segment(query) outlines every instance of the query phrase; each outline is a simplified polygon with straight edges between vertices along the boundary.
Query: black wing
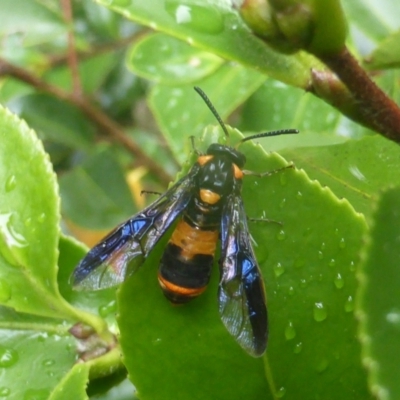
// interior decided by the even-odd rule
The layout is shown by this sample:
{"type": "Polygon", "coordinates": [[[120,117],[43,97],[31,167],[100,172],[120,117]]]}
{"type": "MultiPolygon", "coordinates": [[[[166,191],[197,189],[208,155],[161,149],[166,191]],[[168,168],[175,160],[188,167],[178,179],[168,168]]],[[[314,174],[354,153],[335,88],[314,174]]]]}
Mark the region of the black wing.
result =
{"type": "Polygon", "coordinates": [[[219,300],[219,310],[222,321],[229,332],[248,353],[256,357],[261,356],[266,348],[268,329],[268,325],[265,292],[263,281],[250,241],[246,216],[241,195],[233,194],[228,197],[224,208],[221,223],[221,240],[220,279],[218,296],[219,300]]]}
{"type": "Polygon", "coordinates": [[[193,194],[193,187],[195,183],[193,177],[198,171],[196,164],[186,176],[180,180],[148,207],[119,226],[93,248],[89,252],[80,262],[70,278],[75,290],[97,290],[114,286],[122,282],[131,275],[141,266],[151,250],[177,217],[181,214],[189,202],[193,194]]]}

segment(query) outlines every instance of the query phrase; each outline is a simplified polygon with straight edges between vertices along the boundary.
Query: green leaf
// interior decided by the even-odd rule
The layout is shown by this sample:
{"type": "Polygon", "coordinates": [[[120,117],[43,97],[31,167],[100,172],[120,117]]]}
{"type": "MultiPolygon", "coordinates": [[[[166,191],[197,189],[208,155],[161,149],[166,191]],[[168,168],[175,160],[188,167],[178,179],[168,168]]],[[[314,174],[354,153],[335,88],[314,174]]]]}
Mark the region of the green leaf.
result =
{"type": "Polygon", "coordinates": [[[5,109],[0,108],[0,138],[2,145],[0,149],[0,180],[3,184],[2,195],[0,201],[0,277],[4,287],[8,287],[9,296],[3,296],[2,303],[24,312],[31,312],[59,318],[62,305],[56,283],[58,254],[57,249],[59,230],[59,204],[56,180],[47,156],[43,150],[42,145],[28,127],[5,109]]]}
{"type": "Polygon", "coordinates": [[[111,149],[100,147],[80,166],[63,175],[60,179],[60,189],[62,200],[63,212],[65,216],[80,226],[92,229],[105,229],[113,227],[129,217],[134,211],[134,206],[131,195],[124,176],[124,172],[115,157],[111,149]]]}
{"type": "Polygon", "coordinates": [[[25,96],[14,101],[9,104],[9,108],[18,110],[19,116],[27,121],[30,127],[36,131],[40,136],[42,140],[49,140],[79,149],[79,148],[88,149],[92,143],[94,138],[94,127],[77,108],[54,97],[49,95],[36,93],[25,96]]]}
{"type": "Polygon", "coordinates": [[[49,400],[68,400],[72,399],[81,400],[85,400],[89,398],[86,393],[86,389],[89,373],[89,365],[84,363],[80,363],[75,365],[62,380],[52,392],[48,399],[49,400]]]}
{"type": "Polygon", "coordinates": [[[400,226],[399,204],[400,200],[400,190],[397,186],[382,193],[373,216],[373,224],[364,255],[364,261],[359,270],[360,287],[357,297],[357,315],[360,319],[359,335],[363,349],[363,361],[369,372],[369,386],[378,399],[386,400],[400,398],[400,385],[398,363],[400,355],[400,294],[399,290],[400,282],[399,264],[400,260],[399,246],[400,226]]]}
{"type": "Polygon", "coordinates": [[[145,2],[138,0],[129,1],[123,0],[102,0],[98,2],[141,24],[146,25],[187,42],[191,45],[205,50],[227,59],[235,61],[268,74],[272,77],[297,86],[306,87],[309,78],[310,58],[300,54],[293,56],[284,56],[273,51],[252,34],[234,9],[223,0],[210,1],[187,0],[183,5],[181,1],[173,0],[149,0],[145,2]]]}
{"type": "MultiPolygon", "coordinates": [[[[172,87],[161,85],[155,85],[150,93],[149,104],[162,131],[171,149],[178,161],[183,162],[187,153],[192,149],[188,137],[198,135],[207,123],[217,124],[216,119],[193,88],[193,84],[172,87]]],[[[214,106],[223,119],[228,115],[255,91],[264,81],[265,77],[259,73],[244,68],[238,65],[229,65],[225,64],[213,74],[195,83],[213,100],[214,106]]]]}
{"type": "Polygon", "coordinates": [[[400,184],[400,179],[397,172],[400,167],[400,150],[397,144],[377,135],[354,141],[349,140],[345,143],[322,147],[303,148],[299,150],[284,150],[283,154],[294,161],[297,167],[304,168],[312,178],[331,188],[337,196],[347,198],[355,209],[368,215],[372,212],[371,202],[376,199],[382,189],[393,184],[400,184]]]}
{"type": "Polygon", "coordinates": [[[65,25],[60,15],[56,14],[38,1],[24,0],[2,0],[0,3],[0,14],[2,17],[2,22],[0,28],[0,36],[9,35],[15,33],[25,33],[24,38],[25,45],[30,45],[54,40],[58,35],[65,34],[65,25]]]}
{"type": "Polygon", "coordinates": [[[385,38],[379,45],[369,57],[366,66],[369,70],[380,69],[398,68],[400,65],[400,30],[385,38]]]}
{"type": "Polygon", "coordinates": [[[181,84],[198,80],[212,73],[223,63],[222,59],[208,52],[200,51],[177,39],[163,34],[155,34],[146,36],[136,43],[128,57],[128,67],[135,73],[142,77],[159,83],[163,83],[168,85],[181,84]]]}
{"type": "MultiPolygon", "coordinates": [[[[249,218],[269,218],[284,224],[250,223],[250,230],[256,244],[255,250],[266,284],[270,325],[269,347],[264,362],[267,369],[264,373],[263,361],[246,355],[224,328],[219,318],[217,302],[218,271],[214,271],[209,288],[199,299],[181,307],[172,307],[164,298],[158,285],[156,268],[169,235],[155,249],[139,272],[124,284],[119,293],[119,324],[121,332],[121,343],[128,372],[143,399],[191,399],[195,387],[197,399],[260,398],[270,399],[283,396],[289,399],[305,399],[318,397],[325,399],[367,399],[366,375],[360,364],[360,346],[356,339],[356,326],[352,310],[356,287],[355,268],[363,234],[366,229],[363,217],[355,213],[347,201],[337,199],[329,189],[323,188],[315,181],[309,181],[303,170],[288,170],[267,178],[246,176],[243,187],[243,197],[249,218]]],[[[248,160],[246,169],[261,172],[273,170],[287,164],[278,154],[266,155],[260,147],[247,142],[240,147],[248,160]]],[[[200,148],[203,152],[206,144],[215,141],[218,130],[210,127],[200,148]]],[[[230,131],[234,143],[241,137],[236,131],[230,131]]]]}
{"type": "Polygon", "coordinates": [[[2,144],[0,148],[0,182],[4,182],[0,199],[0,303],[19,311],[36,315],[68,320],[82,320],[94,327],[99,333],[104,331],[104,323],[96,317],[75,309],[62,298],[59,292],[57,282],[57,269],[59,229],[59,200],[56,179],[47,155],[44,153],[42,145],[33,132],[20,120],[5,109],[0,107],[0,140],[2,144]]]}
{"type": "Polygon", "coordinates": [[[73,365],[76,359],[75,340],[72,336],[67,334],[67,327],[54,319],[46,319],[24,314],[18,314],[5,307],[0,307],[0,334],[2,339],[0,346],[0,364],[2,371],[0,378],[0,394],[6,398],[13,399],[31,399],[35,398],[46,399],[73,365]]]}
{"type": "Polygon", "coordinates": [[[366,37],[375,41],[379,41],[386,37],[390,32],[390,30],[398,27],[398,17],[400,10],[399,4],[390,0],[373,0],[368,2],[368,3],[362,0],[346,0],[342,2],[345,11],[349,19],[356,28],[366,37]]]}

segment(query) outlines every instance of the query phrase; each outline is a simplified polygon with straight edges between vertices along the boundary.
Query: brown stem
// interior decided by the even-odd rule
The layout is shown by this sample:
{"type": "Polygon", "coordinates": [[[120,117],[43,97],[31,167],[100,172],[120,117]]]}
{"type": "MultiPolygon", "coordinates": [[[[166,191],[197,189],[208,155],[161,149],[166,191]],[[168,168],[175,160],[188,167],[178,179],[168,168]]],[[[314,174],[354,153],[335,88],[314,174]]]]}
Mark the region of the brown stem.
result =
{"type": "Polygon", "coordinates": [[[395,102],[388,97],[370,78],[366,72],[362,69],[356,60],[346,48],[338,54],[320,57],[342,81],[347,87],[353,96],[358,106],[359,112],[369,126],[389,139],[394,141],[400,143],[400,109],[395,102]]]}
{"type": "Polygon", "coordinates": [[[82,96],[82,90],[79,72],[78,65],[78,61],[76,52],[75,39],[73,25],[73,20],[71,0],[61,0],[61,5],[63,12],[64,17],[68,27],[68,64],[71,71],[72,80],[73,92],[75,96],[82,96]]]}
{"type": "Polygon", "coordinates": [[[80,96],[76,96],[67,92],[40,79],[26,70],[11,64],[4,60],[0,59],[0,76],[11,76],[24,82],[34,87],[40,91],[48,93],[77,107],[101,129],[105,133],[114,140],[122,145],[135,156],[138,163],[143,164],[161,180],[165,184],[169,183],[172,179],[170,175],[166,172],[151,158],[141,150],[139,146],[128,137],[125,134],[122,126],[112,120],[100,110],[94,106],[84,98],[80,96]]]}

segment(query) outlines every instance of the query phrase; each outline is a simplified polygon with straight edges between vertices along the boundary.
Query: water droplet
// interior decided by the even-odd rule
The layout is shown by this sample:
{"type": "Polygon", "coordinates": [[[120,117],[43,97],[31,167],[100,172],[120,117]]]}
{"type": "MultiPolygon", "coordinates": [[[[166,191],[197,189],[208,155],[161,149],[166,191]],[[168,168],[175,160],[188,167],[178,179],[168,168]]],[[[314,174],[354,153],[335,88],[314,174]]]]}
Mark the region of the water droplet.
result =
{"type": "Polygon", "coordinates": [[[305,279],[300,279],[300,287],[305,288],[307,285],[307,280],[305,279]]]}
{"type": "Polygon", "coordinates": [[[166,0],[165,7],[167,11],[174,19],[176,23],[192,29],[199,32],[213,34],[220,33],[224,28],[224,23],[223,18],[219,10],[210,4],[182,4],[182,0],[166,0]]]}
{"type": "Polygon", "coordinates": [[[352,312],[354,309],[354,301],[352,296],[348,296],[347,300],[346,300],[344,308],[346,312],[352,312]]]}
{"type": "Polygon", "coordinates": [[[288,290],[288,292],[290,296],[294,295],[294,293],[295,291],[293,286],[290,286],[288,290]]]}
{"type": "Polygon", "coordinates": [[[0,278],[0,302],[5,302],[11,298],[11,287],[6,280],[0,278]]]}
{"type": "Polygon", "coordinates": [[[292,321],[289,321],[285,329],[285,332],[284,332],[286,340],[290,340],[294,339],[296,335],[296,331],[293,325],[292,321]]]}
{"type": "Polygon", "coordinates": [[[32,219],[33,218],[29,217],[24,221],[24,225],[27,227],[29,227],[32,223],[32,219]]]}
{"type": "Polygon", "coordinates": [[[336,288],[340,289],[343,288],[344,284],[344,282],[343,278],[340,273],[337,273],[337,274],[334,280],[334,285],[335,283],[336,288]]]}
{"type": "Polygon", "coordinates": [[[322,242],[320,247],[321,251],[325,250],[326,246],[326,243],[324,242],[322,242]]]}
{"type": "Polygon", "coordinates": [[[336,264],[336,260],[332,258],[329,262],[328,264],[330,267],[334,267],[336,264]]]}
{"type": "Polygon", "coordinates": [[[327,317],[327,312],[326,308],[322,302],[318,302],[314,304],[313,312],[314,320],[318,322],[320,322],[324,321],[327,317]]]}
{"type": "Polygon", "coordinates": [[[281,209],[284,208],[285,204],[286,206],[286,198],[285,198],[283,199],[282,199],[279,205],[279,206],[281,209]]]}
{"type": "Polygon", "coordinates": [[[344,238],[341,238],[340,242],[339,243],[339,247],[340,249],[344,249],[346,246],[346,242],[344,238]]]}
{"type": "Polygon", "coordinates": [[[15,175],[11,175],[6,181],[5,186],[5,190],[6,192],[10,192],[14,189],[15,189],[17,182],[15,175]]]}
{"type": "Polygon", "coordinates": [[[296,194],[296,199],[301,200],[303,196],[301,192],[299,190],[296,194]]]}
{"type": "Polygon", "coordinates": [[[351,261],[350,264],[350,271],[353,272],[356,270],[355,264],[354,261],[351,261]]]}
{"type": "Polygon", "coordinates": [[[0,387],[0,397],[6,397],[10,395],[11,391],[9,388],[2,386],[4,387],[0,387]]]}
{"type": "Polygon", "coordinates": [[[397,309],[392,309],[391,311],[386,314],[386,321],[395,326],[398,328],[400,328],[400,311],[397,309]]]}
{"type": "Polygon", "coordinates": [[[280,230],[276,236],[277,239],[281,241],[285,239],[286,238],[286,234],[284,230],[280,230]]]}
{"type": "Polygon", "coordinates": [[[276,394],[277,398],[283,398],[286,392],[286,389],[283,387],[281,387],[277,392],[276,394]]]}
{"type": "Polygon", "coordinates": [[[104,318],[109,315],[116,312],[117,309],[116,302],[114,299],[107,304],[99,307],[99,314],[104,318]]]}
{"type": "Polygon", "coordinates": [[[279,174],[280,182],[282,186],[285,186],[286,185],[288,180],[286,175],[285,173],[281,174],[283,173],[279,174]]]}
{"type": "Polygon", "coordinates": [[[321,359],[323,360],[319,360],[316,365],[316,370],[320,373],[324,372],[328,367],[329,363],[327,359],[321,359]]]}
{"type": "Polygon", "coordinates": [[[47,367],[51,366],[55,364],[55,360],[53,359],[46,359],[42,361],[42,365],[46,367],[47,367]]]}
{"type": "Polygon", "coordinates": [[[324,255],[322,251],[318,251],[318,257],[321,261],[324,257],[324,255]]]}
{"type": "Polygon", "coordinates": [[[13,226],[11,221],[12,217],[12,213],[6,213],[4,214],[0,214],[0,232],[4,238],[6,243],[8,247],[24,247],[28,245],[28,244],[24,236],[17,232],[13,226]]]}
{"type": "MultiPolygon", "coordinates": [[[[161,338],[157,338],[153,340],[153,344],[156,345],[157,345],[161,344],[162,340],[161,338]]],[[[200,337],[200,334],[199,335],[200,337]]]]}
{"type": "Polygon", "coordinates": [[[285,270],[281,263],[278,262],[274,267],[274,272],[276,277],[278,277],[282,275],[285,271],[285,270]]]}
{"type": "Polygon", "coordinates": [[[43,223],[45,221],[46,215],[45,213],[41,213],[37,218],[37,220],[39,223],[43,223]]]}
{"type": "Polygon", "coordinates": [[[297,343],[294,347],[293,350],[293,351],[295,354],[299,354],[302,350],[302,342],[297,343]]]}
{"type": "Polygon", "coordinates": [[[18,360],[18,354],[15,350],[2,347],[0,347],[0,367],[5,368],[7,368],[13,366],[18,360]]]}

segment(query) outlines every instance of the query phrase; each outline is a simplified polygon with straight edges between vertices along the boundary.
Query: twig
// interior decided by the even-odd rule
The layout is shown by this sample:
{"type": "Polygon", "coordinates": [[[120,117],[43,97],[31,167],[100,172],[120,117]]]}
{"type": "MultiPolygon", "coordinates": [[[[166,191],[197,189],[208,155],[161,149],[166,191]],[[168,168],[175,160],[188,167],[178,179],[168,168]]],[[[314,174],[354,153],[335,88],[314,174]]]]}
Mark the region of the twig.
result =
{"type": "Polygon", "coordinates": [[[75,42],[75,38],[73,26],[73,20],[71,0],[61,0],[61,5],[63,12],[64,17],[68,27],[68,51],[67,55],[68,59],[68,64],[71,71],[73,90],[74,96],[82,96],[82,90],[79,72],[78,65],[78,61],[76,51],[75,42]]]}
{"type": "Polygon", "coordinates": [[[94,106],[83,97],[74,95],[67,92],[40,79],[26,70],[11,64],[0,58],[0,76],[11,76],[24,82],[29,84],[34,87],[39,91],[48,93],[77,107],[101,129],[105,133],[114,140],[122,145],[136,157],[137,162],[144,165],[161,180],[164,184],[168,184],[173,178],[166,172],[151,158],[141,150],[139,146],[128,137],[125,134],[122,126],[112,120],[100,110],[94,106]]]}
{"type": "Polygon", "coordinates": [[[392,100],[373,82],[365,71],[360,66],[356,60],[346,48],[339,53],[334,55],[320,57],[341,80],[347,87],[353,96],[358,108],[359,113],[365,120],[368,125],[389,139],[394,141],[400,144],[400,109],[393,100],[392,100]]]}

